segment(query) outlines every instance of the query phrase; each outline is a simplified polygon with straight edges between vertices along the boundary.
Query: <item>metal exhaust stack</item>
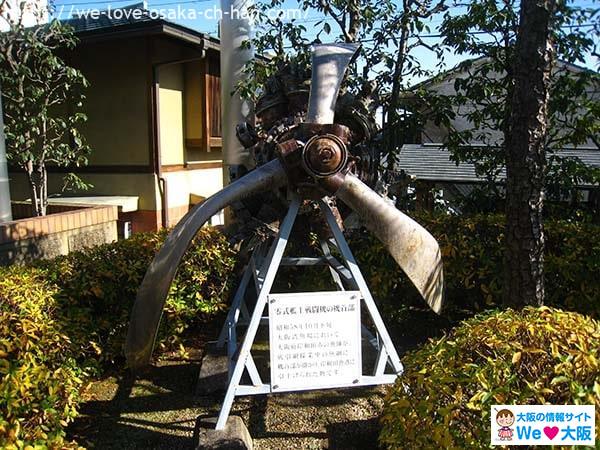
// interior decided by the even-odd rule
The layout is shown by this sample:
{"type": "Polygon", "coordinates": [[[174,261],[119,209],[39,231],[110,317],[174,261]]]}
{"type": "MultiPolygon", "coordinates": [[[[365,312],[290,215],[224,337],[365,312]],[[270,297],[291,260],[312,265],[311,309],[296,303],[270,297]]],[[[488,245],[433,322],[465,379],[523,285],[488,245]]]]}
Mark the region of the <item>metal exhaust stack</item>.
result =
{"type": "Polygon", "coordinates": [[[3,112],[1,98],[0,94],[0,223],[10,221],[12,220],[10,193],[8,171],[6,158],[5,137],[4,131],[3,112]]]}
{"type": "Polygon", "coordinates": [[[252,36],[252,26],[248,13],[248,9],[252,4],[252,0],[221,0],[222,18],[220,24],[220,45],[222,126],[222,147],[224,163],[230,166],[244,165],[247,169],[254,167],[254,161],[248,150],[243,147],[236,137],[235,129],[238,124],[246,122],[254,124],[252,104],[241,99],[238,93],[234,93],[237,84],[246,77],[243,73],[244,65],[254,57],[253,48],[242,48],[243,43],[250,40],[252,36]]]}

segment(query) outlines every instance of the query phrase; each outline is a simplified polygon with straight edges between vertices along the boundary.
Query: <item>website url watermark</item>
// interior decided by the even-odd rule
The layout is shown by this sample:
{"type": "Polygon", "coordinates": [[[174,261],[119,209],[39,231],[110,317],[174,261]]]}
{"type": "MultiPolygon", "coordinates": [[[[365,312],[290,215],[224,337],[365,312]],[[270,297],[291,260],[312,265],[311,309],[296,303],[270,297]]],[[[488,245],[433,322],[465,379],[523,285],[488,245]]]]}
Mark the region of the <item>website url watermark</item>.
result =
{"type": "MultiPolygon", "coordinates": [[[[236,20],[244,20],[255,21],[258,17],[258,12],[244,8],[240,9],[232,7],[228,10],[224,10],[215,5],[211,7],[202,9],[178,5],[167,8],[147,8],[149,9],[113,7],[109,4],[106,9],[88,8],[81,8],[74,5],[69,6],[63,5],[57,8],[55,15],[59,20],[71,17],[97,20],[101,17],[106,17],[111,20],[140,20],[146,18],[154,20],[162,19],[173,20],[193,20],[203,18],[207,20],[221,20],[225,18],[236,20]]],[[[308,12],[300,9],[288,8],[290,9],[272,9],[262,12],[271,20],[279,19],[283,21],[298,20],[303,20],[307,18],[308,12]]]]}

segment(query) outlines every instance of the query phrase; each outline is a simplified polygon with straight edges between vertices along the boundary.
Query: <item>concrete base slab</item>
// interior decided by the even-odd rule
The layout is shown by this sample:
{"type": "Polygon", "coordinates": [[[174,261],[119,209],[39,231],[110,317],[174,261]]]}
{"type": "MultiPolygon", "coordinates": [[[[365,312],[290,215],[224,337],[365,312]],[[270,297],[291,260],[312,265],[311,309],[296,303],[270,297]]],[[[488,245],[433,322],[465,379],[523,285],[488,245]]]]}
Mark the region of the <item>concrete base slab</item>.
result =
{"type": "Polygon", "coordinates": [[[228,375],[228,361],[226,348],[221,349],[217,349],[215,343],[208,343],[206,346],[204,356],[201,363],[200,371],[196,387],[196,395],[207,395],[225,392],[227,387],[228,375]]]}
{"type": "Polygon", "coordinates": [[[214,428],[218,418],[198,419],[196,426],[196,450],[252,450],[253,446],[252,439],[242,419],[237,416],[229,416],[224,430],[215,430],[214,428]]]}

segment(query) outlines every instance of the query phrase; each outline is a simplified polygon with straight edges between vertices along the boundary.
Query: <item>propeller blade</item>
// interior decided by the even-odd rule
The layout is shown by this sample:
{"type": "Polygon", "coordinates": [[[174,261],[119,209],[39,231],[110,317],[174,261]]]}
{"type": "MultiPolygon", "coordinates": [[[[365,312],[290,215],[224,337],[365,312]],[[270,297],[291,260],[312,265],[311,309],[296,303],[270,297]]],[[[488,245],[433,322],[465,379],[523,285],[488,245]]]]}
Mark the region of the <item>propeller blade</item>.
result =
{"type": "Polygon", "coordinates": [[[214,215],[230,204],[258,193],[277,188],[284,185],[287,179],[282,165],[279,160],[273,160],[249,173],[223,189],[189,211],[172,230],[152,262],[138,291],[131,315],[125,349],[128,364],[131,369],[136,369],[149,364],[163,308],[173,279],[182,257],[199,229],[214,215]]]}
{"type": "Polygon", "coordinates": [[[359,215],[366,227],[381,241],[398,264],[411,280],[427,303],[436,313],[440,312],[443,301],[444,284],[443,279],[443,269],[439,245],[433,236],[419,224],[387,202],[379,195],[362,182],[354,174],[347,174],[342,185],[336,193],[338,197],[359,215]]]}
{"type": "Polygon", "coordinates": [[[306,123],[333,124],[338,93],[346,70],[355,57],[360,45],[353,43],[341,43],[339,44],[324,44],[314,45],[312,51],[312,75],[306,123]]]}

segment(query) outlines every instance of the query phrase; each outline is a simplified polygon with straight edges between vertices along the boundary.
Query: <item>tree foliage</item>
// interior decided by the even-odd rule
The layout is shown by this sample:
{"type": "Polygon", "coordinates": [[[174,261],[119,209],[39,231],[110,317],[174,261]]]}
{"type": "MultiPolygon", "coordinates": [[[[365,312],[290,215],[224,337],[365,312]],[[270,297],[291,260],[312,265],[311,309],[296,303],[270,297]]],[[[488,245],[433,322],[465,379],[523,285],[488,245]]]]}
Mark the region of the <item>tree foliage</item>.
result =
{"type": "MultiPolygon", "coordinates": [[[[79,128],[88,119],[83,112],[84,90],[88,83],[80,71],[67,65],[59,55],[60,51],[73,48],[77,41],[71,29],[56,20],[47,25],[34,27],[25,27],[21,21],[12,22],[8,32],[0,34],[0,82],[2,90],[7,150],[7,158],[10,163],[21,168],[27,175],[30,187],[34,215],[45,215],[48,195],[47,164],[64,167],[85,165],[90,150],[79,128]]],[[[66,175],[63,189],[74,188],[83,189],[87,185],[73,173],[66,175]]]]}
{"type": "MultiPolygon", "coordinates": [[[[431,107],[421,115],[419,110],[407,110],[405,98],[415,77],[432,75],[431,71],[426,70],[416,55],[417,49],[426,49],[442,62],[441,48],[427,44],[418,34],[430,32],[427,20],[445,8],[443,0],[433,1],[404,0],[400,2],[389,0],[299,0],[297,4],[299,9],[307,15],[307,19],[286,19],[280,15],[275,17],[271,12],[283,6],[283,0],[272,0],[252,6],[252,13],[256,19],[257,28],[256,37],[246,44],[254,46],[256,53],[269,57],[252,61],[245,67],[250,79],[239,86],[240,94],[247,98],[255,98],[262,90],[270,77],[283,66],[291,63],[306,71],[309,67],[310,46],[316,43],[336,41],[347,42],[357,42],[361,44],[360,56],[350,68],[343,87],[374,111],[381,107],[385,113],[384,140],[389,163],[393,165],[395,155],[404,143],[410,141],[418,124],[423,123],[425,114],[430,115],[440,109],[431,107]]],[[[428,97],[422,96],[422,100],[427,104],[428,97]]]]}
{"type": "MultiPolygon", "coordinates": [[[[456,78],[454,85],[456,93],[451,99],[455,111],[468,119],[469,125],[466,129],[458,130],[450,128],[447,144],[457,162],[466,161],[474,163],[479,175],[487,178],[488,196],[501,197],[496,185],[506,161],[506,143],[512,132],[509,119],[511,115],[514,80],[516,35],[519,27],[518,2],[514,0],[497,1],[491,0],[466,2],[461,13],[446,13],[440,29],[444,45],[457,54],[475,56],[461,64],[458,69],[465,74],[456,78]]],[[[580,160],[562,155],[561,149],[600,142],[600,124],[597,119],[600,109],[600,98],[597,94],[600,83],[598,74],[580,67],[590,55],[596,52],[600,34],[598,24],[599,9],[579,7],[566,0],[558,1],[551,21],[551,40],[555,46],[556,60],[552,72],[548,110],[548,131],[544,144],[548,162],[546,172],[546,193],[556,199],[573,194],[573,188],[583,183],[590,184],[600,182],[600,170],[583,165],[580,160]]]]}

